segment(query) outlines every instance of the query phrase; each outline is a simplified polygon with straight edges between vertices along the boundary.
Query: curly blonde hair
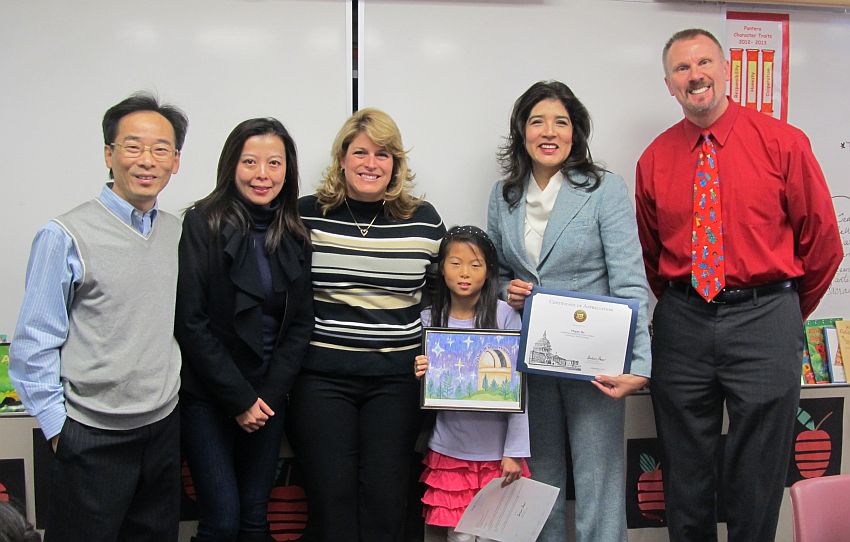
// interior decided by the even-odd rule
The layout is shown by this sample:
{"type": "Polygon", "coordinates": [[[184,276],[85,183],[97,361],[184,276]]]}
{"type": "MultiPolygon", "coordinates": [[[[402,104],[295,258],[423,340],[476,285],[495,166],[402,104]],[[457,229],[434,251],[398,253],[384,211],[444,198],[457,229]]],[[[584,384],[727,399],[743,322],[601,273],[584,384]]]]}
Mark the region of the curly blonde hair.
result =
{"type": "Polygon", "coordinates": [[[386,216],[397,220],[410,218],[423,200],[411,194],[415,173],[408,167],[407,153],[404,149],[400,132],[396,124],[388,114],[376,108],[365,108],[356,112],[343,124],[334,141],[331,152],[331,163],[325,172],[321,183],[315,194],[324,215],[342,205],[347,194],[347,187],[344,173],[341,163],[348,150],[349,145],[358,134],[364,133],[378,146],[383,147],[393,156],[393,169],[391,178],[384,195],[385,204],[383,208],[386,216]]]}

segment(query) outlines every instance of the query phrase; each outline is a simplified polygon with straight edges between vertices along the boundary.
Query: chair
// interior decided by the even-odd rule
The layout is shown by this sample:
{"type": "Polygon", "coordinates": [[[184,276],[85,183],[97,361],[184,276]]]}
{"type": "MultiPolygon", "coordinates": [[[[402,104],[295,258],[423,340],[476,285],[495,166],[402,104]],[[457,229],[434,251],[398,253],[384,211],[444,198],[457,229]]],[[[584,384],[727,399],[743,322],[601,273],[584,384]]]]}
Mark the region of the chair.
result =
{"type": "Polygon", "coordinates": [[[791,486],[790,493],[793,511],[794,542],[847,542],[850,538],[850,474],[846,474],[801,480],[791,486]]]}

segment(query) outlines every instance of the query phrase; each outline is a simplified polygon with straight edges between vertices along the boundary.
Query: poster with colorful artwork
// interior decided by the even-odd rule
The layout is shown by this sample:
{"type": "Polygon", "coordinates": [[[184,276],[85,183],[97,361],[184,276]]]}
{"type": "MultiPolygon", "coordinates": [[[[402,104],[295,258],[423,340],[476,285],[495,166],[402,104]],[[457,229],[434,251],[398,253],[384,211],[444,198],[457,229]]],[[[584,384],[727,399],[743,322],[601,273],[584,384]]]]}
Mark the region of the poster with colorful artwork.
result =
{"type": "Polygon", "coordinates": [[[17,393],[14,388],[8,373],[9,363],[9,350],[10,344],[4,341],[0,341],[0,414],[15,412],[23,412],[24,408],[17,393]]]}
{"type": "Polygon", "coordinates": [[[728,94],[733,101],[745,107],[751,108],[785,121],[787,120],[788,101],[789,53],[789,14],[727,11],[726,16],[726,44],[730,69],[728,80],[728,94]]]}
{"type": "Polygon", "coordinates": [[[627,524],[629,529],[646,528],[666,528],[666,505],[663,484],[663,469],[661,463],[661,453],[660,444],[657,438],[644,438],[642,439],[628,439],[627,444],[626,458],[627,464],[626,495],[626,502],[627,524]]]}
{"type": "MultiPolygon", "coordinates": [[[[629,529],[658,528],[667,528],[666,518],[667,502],[663,486],[664,476],[664,463],[659,438],[639,438],[637,439],[628,439],[626,450],[626,503],[627,525],[629,529]]],[[[727,516],[725,505],[723,474],[723,459],[727,435],[721,434],[717,444],[717,451],[713,465],[707,467],[717,473],[716,486],[717,496],[715,513],[718,523],[725,523],[727,516]]]]}
{"type": "MultiPolygon", "coordinates": [[[[785,482],[786,488],[803,479],[839,474],[842,460],[843,422],[844,397],[801,398],[796,416],[793,444],[785,482]]],[[[663,487],[664,473],[664,463],[658,438],[628,439],[626,450],[626,505],[628,529],[666,527],[666,500],[663,487]]],[[[727,517],[723,469],[727,435],[723,434],[719,439],[715,463],[712,467],[717,474],[717,522],[725,522],[727,517]]]]}
{"type": "Polygon", "coordinates": [[[844,399],[840,397],[817,398],[801,399],[797,412],[794,433],[794,440],[786,478],[786,486],[790,487],[794,483],[803,479],[839,474],[842,457],[843,423],[843,407],[844,399]]]}

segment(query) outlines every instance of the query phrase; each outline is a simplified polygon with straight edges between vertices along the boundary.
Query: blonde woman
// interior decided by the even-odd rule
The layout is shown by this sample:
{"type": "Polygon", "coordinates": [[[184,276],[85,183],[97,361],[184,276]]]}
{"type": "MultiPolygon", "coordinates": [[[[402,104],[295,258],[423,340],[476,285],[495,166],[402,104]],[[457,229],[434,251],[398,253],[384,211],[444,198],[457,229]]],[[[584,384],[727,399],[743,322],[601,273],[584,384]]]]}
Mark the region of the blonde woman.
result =
{"type": "Polygon", "coordinates": [[[418,385],[408,366],[420,347],[420,305],[427,269],[435,260],[445,228],[434,207],[410,193],[413,176],[397,125],[384,111],[364,108],[347,120],[335,138],[331,154],[331,164],[317,192],[300,200],[299,211],[313,241],[312,274],[314,289],[315,329],[292,396],[295,449],[305,469],[310,507],[308,539],[337,542],[343,541],[396,542],[402,538],[411,453],[419,426],[418,385]]]}

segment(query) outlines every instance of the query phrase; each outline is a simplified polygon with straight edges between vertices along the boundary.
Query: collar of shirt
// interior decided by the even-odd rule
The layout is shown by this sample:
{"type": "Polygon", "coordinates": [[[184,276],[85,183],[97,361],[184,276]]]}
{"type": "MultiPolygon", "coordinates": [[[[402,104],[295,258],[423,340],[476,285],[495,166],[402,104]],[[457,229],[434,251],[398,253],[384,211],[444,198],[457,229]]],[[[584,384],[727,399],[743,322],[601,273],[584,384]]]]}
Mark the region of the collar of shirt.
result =
{"type": "MultiPolygon", "coordinates": [[[[722,148],[725,144],[731,132],[739,113],[741,107],[738,103],[732,102],[727,96],[728,106],[726,110],[708,129],[714,141],[722,148]]],[[[691,150],[693,151],[701,142],[704,129],[691,122],[690,120],[684,119],[683,127],[685,132],[686,140],[692,143],[691,150]]]]}
{"type": "Polygon", "coordinates": [[[545,189],[541,189],[534,178],[533,174],[529,174],[528,187],[526,193],[526,201],[529,203],[538,203],[543,200],[550,199],[554,204],[554,200],[557,195],[564,180],[563,172],[557,171],[550,179],[545,189]]]}
{"type": "Polygon", "coordinates": [[[153,223],[156,217],[158,210],[158,202],[150,211],[143,213],[135,208],[128,202],[120,197],[112,191],[112,183],[106,183],[103,188],[100,194],[99,199],[106,207],[111,212],[123,222],[139,232],[146,237],[150,235],[153,223]]]}

